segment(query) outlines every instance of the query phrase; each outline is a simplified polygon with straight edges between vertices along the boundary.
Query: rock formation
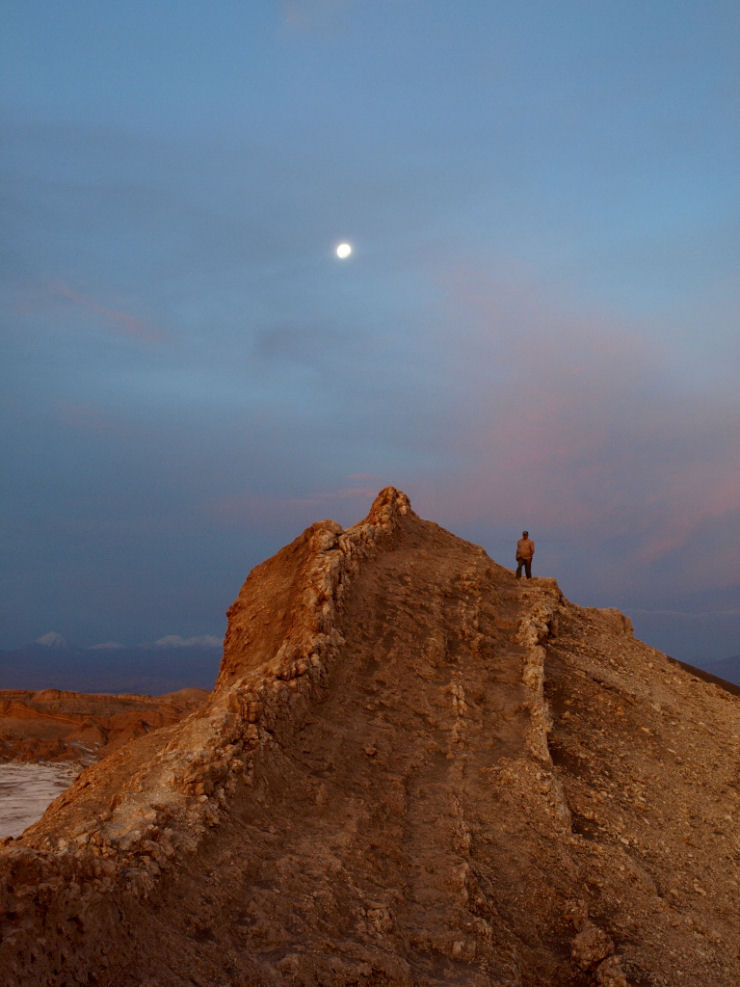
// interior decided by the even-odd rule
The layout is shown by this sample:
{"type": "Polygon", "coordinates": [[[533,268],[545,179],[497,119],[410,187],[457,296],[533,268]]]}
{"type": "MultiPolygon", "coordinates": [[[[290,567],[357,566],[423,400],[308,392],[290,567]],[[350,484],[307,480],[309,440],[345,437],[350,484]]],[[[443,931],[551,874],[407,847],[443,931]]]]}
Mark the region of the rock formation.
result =
{"type": "Polygon", "coordinates": [[[0,761],[70,761],[87,764],[112,751],[129,740],[158,728],[178,722],[187,713],[202,705],[209,694],[203,690],[187,689],[157,697],[133,695],[93,695],[49,689],[41,691],[0,690],[0,761]]]}
{"type": "Polygon", "coordinates": [[[140,737],[86,770],[38,823],[0,849],[0,964],[7,987],[48,984],[149,985],[449,985],[724,987],[740,983],[738,837],[739,700],[634,639],[627,619],[617,612],[581,608],[564,600],[553,579],[521,583],[474,546],[415,515],[404,495],[389,487],[378,496],[366,520],[349,529],[321,521],[252,572],[231,610],[219,679],[207,703],[180,723],[140,737]]]}

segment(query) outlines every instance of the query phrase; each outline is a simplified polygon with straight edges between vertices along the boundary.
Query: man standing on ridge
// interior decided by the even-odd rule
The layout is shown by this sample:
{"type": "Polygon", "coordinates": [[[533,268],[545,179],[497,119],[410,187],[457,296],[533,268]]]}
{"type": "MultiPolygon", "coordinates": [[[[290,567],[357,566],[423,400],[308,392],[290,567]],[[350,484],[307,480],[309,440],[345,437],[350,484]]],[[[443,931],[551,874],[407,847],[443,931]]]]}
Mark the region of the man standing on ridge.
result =
{"type": "Polygon", "coordinates": [[[531,569],[531,565],[535,550],[534,542],[529,538],[529,534],[526,530],[522,532],[522,538],[517,542],[516,553],[516,560],[518,565],[516,573],[516,578],[520,580],[521,576],[522,567],[524,567],[527,579],[532,579],[531,569]]]}

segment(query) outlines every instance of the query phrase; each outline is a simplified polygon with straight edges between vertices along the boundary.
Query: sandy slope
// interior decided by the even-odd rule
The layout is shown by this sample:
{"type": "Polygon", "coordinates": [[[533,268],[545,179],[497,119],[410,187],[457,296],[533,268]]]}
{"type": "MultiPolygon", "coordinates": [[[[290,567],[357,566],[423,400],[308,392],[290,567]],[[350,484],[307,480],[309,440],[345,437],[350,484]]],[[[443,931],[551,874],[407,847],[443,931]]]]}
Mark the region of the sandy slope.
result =
{"type": "Polygon", "coordinates": [[[738,958],[738,699],[634,640],[627,620],[616,612],[586,610],[565,602],[552,579],[520,584],[476,547],[415,516],[402,493],[383,490],[366,520],[348,531],[322,521],[252,573],[231,610],[221,673],[208,705],[180,723],[139,738],[92,767],[21,840],[6,842],[1,854],[0,960],[9,984],[224,985],[320,984],[611,985],[727,987],[740,981],[738,958]]]}

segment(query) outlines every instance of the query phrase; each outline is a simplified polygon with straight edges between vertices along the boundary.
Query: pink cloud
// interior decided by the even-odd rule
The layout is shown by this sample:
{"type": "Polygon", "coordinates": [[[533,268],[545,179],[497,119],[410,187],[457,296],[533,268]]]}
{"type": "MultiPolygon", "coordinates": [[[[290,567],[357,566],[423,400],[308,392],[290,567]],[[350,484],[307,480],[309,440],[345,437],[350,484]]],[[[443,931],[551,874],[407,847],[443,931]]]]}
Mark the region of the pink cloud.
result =
{"type": "Polygon", "coordinates": [[[450,526],[483,522],[538,527],[594,553],[609,539],[613,558],[620,539],[624,546],[624,567],[648,567],[678,552],[691,557],[695,569],[705,557],[725,558],[708,532],[726,523],[737,530],[740,495],[740,430],[728,426],[740,419],[740,403],[734,391],[694,391],[670,374],[670,355],[636,328],[593,313],[584,314],[555,296],[548,298],[519,271],[499,281],[469,269],[441,274],[439,282],[448,306],[447,321],[457,325],[454,348],[445,353],[455,397],[448,449],[440,450],[445,469],[419,486],[421,498],[450,526]],[[454,453],[459,464],[452,476],[446,466],[454,453]]]}
{"type": "Polygon", "coordinates": [[[76,291],[63,281],[56,281],[50,287],[51,294],[55,297],[61,298],[73,303],[86,311],[104,319],[117,334],[132,337],[147,343],[160,343],[169,339],[168,333],[161,329],[126,313],[102,304],[90,296],[76,291]]]}
{"type": "MultiPolygon", "coordinates": [[[[740,448],[736,448],[734,459],[712,464],[711,473],[701,469],[692,469],[689,463],[683,470],[672,473],[669,490],[663,490],[664,503],[668,503],[672,509],[655,534],[647,538],[637,557],[639,561],[648,564],[688,548],[697,531],[716,525],[721,526],[740,516],[740,448]]],[[[715,572],[729,566],[737,572],[736,544],[723,543],[720,536],[719,543],[712,548],[712,567],[715,572]]]]}

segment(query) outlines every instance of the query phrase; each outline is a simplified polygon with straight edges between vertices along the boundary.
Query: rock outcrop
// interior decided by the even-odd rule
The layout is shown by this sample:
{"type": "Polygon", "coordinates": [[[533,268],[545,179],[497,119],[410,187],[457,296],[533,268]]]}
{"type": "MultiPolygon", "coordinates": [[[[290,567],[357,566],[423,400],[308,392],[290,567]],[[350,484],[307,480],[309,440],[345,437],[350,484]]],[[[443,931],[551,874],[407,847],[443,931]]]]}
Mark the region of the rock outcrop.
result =
{"type": "Polygon", "coordinates": [[[203,703],[209,695],[205,690],[185,689],[158,697],[134,695],[94,695],[49,689],[41,691],[0,690],[0,761],[67,761],[89,764],[132,739],[164,726],[176,723],[203,703]]]}
{"type": "Polygon", "coordinates": [[[635,639],[620,613],[580,608],[564,600],[553,579],[518,582],[483,551],[415,515],[406,497],[390,487],[378,496],[367,519],[350,529],[321,521],[252,572],[231,609],[220,675],[208,702],[181,722],[138,738],[86,770],[38,823],[0,849],[0,964],[7,987],[49,984],[148,985],[448,985],[726,987],[739,982],[738,757],[740,710],[737,697],[701,680],[635,639]]]}

